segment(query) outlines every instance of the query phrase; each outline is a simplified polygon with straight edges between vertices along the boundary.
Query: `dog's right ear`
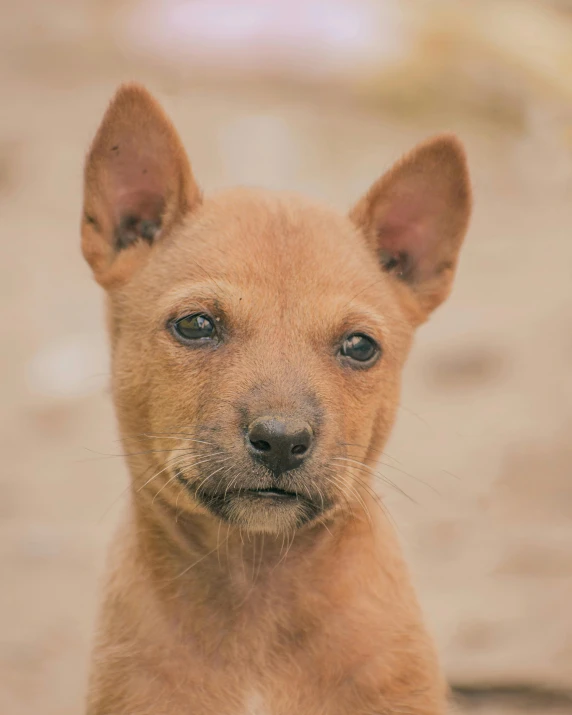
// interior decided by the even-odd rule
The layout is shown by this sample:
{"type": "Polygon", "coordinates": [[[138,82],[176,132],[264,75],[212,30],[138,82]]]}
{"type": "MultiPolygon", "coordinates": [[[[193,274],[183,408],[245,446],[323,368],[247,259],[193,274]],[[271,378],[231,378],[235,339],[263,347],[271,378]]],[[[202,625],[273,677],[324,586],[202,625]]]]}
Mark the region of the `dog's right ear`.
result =
{"type": "Polygon", "coordinates": [[[113,98],[96,135],[86,160],[84,183],[84,204],[82,222],[82,251],[99,283],[107,289],[120,284],[128,279],[152,244],[163,236],[191,210],[200,203],[201,197],[184,149],[176,131],[155,99],[141,85],[129,84],[121,87],[113,98]]]}

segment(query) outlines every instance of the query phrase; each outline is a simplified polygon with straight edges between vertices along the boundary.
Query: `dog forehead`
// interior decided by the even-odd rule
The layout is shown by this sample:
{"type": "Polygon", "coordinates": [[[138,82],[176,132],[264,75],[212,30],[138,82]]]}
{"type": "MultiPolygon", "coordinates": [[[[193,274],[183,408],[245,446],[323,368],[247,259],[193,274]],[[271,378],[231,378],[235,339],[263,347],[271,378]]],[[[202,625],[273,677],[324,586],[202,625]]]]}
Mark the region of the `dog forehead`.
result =
{"type": "Polygon", "coordinates": [[[346,279],[352,284],[356,278],[365,279],[370,272],[374,275],[374,262],[365,241],[347,218],[326,207],[315,204],[299,196],[252,189],[236,189],[207,198],[196,216],[191,216],[175,243],[174,250],[180,253],[180,266],[192,266],[193,262],[199,263],[214,276],[250,282],[269,279],[281,284],[298,284],[306,278],[315,283],[317,279],[339,285],[346,279]]]}

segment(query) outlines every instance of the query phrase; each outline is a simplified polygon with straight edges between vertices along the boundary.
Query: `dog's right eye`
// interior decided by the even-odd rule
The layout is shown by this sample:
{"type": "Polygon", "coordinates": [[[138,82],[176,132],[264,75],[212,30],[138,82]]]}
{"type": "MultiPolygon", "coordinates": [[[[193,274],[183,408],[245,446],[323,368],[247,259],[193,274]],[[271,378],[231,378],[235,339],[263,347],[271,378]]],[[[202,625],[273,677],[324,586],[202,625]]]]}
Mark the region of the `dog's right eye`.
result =
{"type": "Polygon", "coordinates": [[[207,314],[192,314],[179,319],[172,323],[172,329],[175,335],[181,342],[200,341],[206,341],[216,338],[216,328],[213,320],[207,314]]]}

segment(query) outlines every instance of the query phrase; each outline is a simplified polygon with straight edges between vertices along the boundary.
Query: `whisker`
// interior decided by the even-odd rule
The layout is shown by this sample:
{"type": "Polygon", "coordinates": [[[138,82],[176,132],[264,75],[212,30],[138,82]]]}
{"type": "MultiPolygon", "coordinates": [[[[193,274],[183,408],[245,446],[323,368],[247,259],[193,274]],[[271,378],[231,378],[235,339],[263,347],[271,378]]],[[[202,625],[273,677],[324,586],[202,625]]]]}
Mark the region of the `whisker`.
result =
{"type": "Polygon", "coordinates": [[[405,407],[401,402],[399,405],[398,403],[398,408],[414,416],[415,417],[426,426],[430,429],[434,429],[433,428],[427,420],[413,410],[407,407],[405,407]]]}
{"type": "MultiPolygon", "coordinates": [[[[383,514],[392,524],[398,532],[399,528],[392,515],[380,496],[373,488],[362,479],[354,474],[353,478],[369,495],[380,509],[383,514]]],[[[342,482],[346,486],[341,475],[336,475],[336,478],[342,482]]],[[[351,469],[354,467],[348,467],[351,469]]],[[[332,473],[330,469],[330,474],[332,473]]]]}
{"type": "Polygon", "coordinates": [[[230,481],[227,485],[224,493],[223,500],[226,501],[227,494],[228,492],[236,482],[240,476],[238,472],[230,481]]]}
{"type": "MultiPolygon", "coordinates": [[[[381,462],[383,466],[393,469],[393,470],[403,474],[423,485],[438,495],[442,496],[440,492],[432,485],[418,477],[410,473],[403,469],[387,463],[381,462]]],[[[373,458],[364,457],[364,461],[370,461],[377,465],[379,461],[373,458]]]]}
{"type": "MultiPolygon", "coordinates": [[[[160,471],[155,474],[149,479],[141,486],[137,490],[137,494],[146,486],[152,481],[165,471],[175,464],[182,462],[190,456],[194,455],[185,454],[183,455],[177,455],[172,459],[167,461],[164,467],[160,471]]],[[[209,455],[205,455],[205,461],[209,461],[213,457],[217,455],[226,453],[221,451],[209,455]]]]}
{"type": "Polygon", "coordinates": [[[223,569],[222,568],[220,557],[220,550],[219,546],[220,542],[220,538],[221,528],[223,523],[222,519],[219,521],[217,533],[216,547],[217,549],[217,559],[219,567],[219,569],[223,569]]]}
{"type": "MultiPolygon", "coordinates": [[[[179,579],[180,578],[187,573],[196,566],[213,553],[218,549],[218,544],[214,548],[195,561],[186,568],[181,572],[174,577],[173,580],[179,579]]],[[[227,542],[229,537],[228,535],[226,540],[227,542]]]]}
{"type": "Polygon", "coordinates": [[[213,446],[215,444],[209,441],[192,438],[189,433],[179,432],[173,432],[169,433],[140,433],[136,435],[124,436],[121,441],[131,440],[132,441],[141,441],[140,438],[175,439],[182,441],[186,441],[195,443],[206,444],[213,446]]]}
{"type": "MultiPolygon", "coordinates": [[[[357,447],[362,449],[366,452],[370,450],[370,446],[357,443],[342,442],[337,443],[341,446],[357,447]]],[[[381,455],[393,460],[398,464],[403,464],[399,460],[388,453],[382,450],[381,455]]]]}
{"type": "MultiPolygon", "coordinates": [[[[177,479],[177,473],[175,473],[155,494],[152,501],[154,502],[156,498],[173,480],[177,479]]],[[[183,469],[187,469],[212,460],[206,459],[187,465],[183,465],[183,469]]],[[[225,467],[221,467],[206,478],[202,481],[205,481],[225,467]]],[[[229,457],[228,456],[227,460],[221,460],[224,461],[228,461],[229,457]]],[[[181,470],[180,466],[178,469],[181,470]]]]}
{"type": "Polygon", "coordinates": [[[408,494],[385,475],[380,472],[375,471],[373,468],[366,464],[357,460],[344,457],[334,457],[331,459],[346,462],[353,465],[370,475],[381,480],[382,481],[393,488],[400,493],[411,502],[417,504],[416,500],[414,499],[408,494]]]}
{"type": "MultiPolygon", "coordinates": [[[[188,495],[188,491],[185,487],[181,486],[181,488],[176,500],[175,507],[178,508],[178,503],[182,492],[183,493],[188,495]]],[[[186,465],[184,464],[177,467],[179,471],[183,471],[196,465],[194,464],[186,465]]],[[[183,511],[182,510],[178,510],[176,516],[176,521],[183,511]]],[[[218,460],[219,462],[224,461],[228,461],[228,459],[223,460],[218,460]]],[[[225,469],[224,465],[221,469],[225,469]]],[[[211,477],[214,473],[208,476],[211,477]]],[[[225,468],[228,469],[228,467],[225,468]]]]}
{"type": "Polygon", "coordinates": [[[261,536],[260,556],[257,569],[256,568],[256,573],[253,578],[253,585],[255,585],[258,580],[260,574],[263,558],[265,538],[265,534],[263,532],[261,536]]]}
{"type": "Polygon", "coordinates": [[[360,504],[367,518],[371,528],[373,528],[373,522],[369,510],[362,497],[354,486],[350,484],[342,482],[339,475],[334,475],[330,474],[330,478],[332,478],[343,484],[345,488],[349,489],[356,498],[360,504]]]}
{"type": "MultiPolygon", "coordinates": [[[[226,553],[227,569],[230,563],[229,548],[229,540],[231,525],[229,522],[227,526],[227,532],[226,547],[225,551],[226,553]]],[[[241,557],[243,572],[246,579],[246,572],[244,563],[243,552],[244,543],[241,535],[241,557]]],[[[239,529],[240,532],[240,526],[239,529]]]]}
{"type": "Polygon", "coordinates": [[[161,470],[155,473],[142,485],[135,492],[138,493],[157,477],[167,469],[171,466],[180,462],[187,458],[190,455],[177,455],[172,458],[167,460],[161,470]]]}
{"type": "Polygon", "coordinates": [[[96,461],[115,458],[137,456],[156,453],[158,454],[175,452],[180,451],[189,451],[190,447],[185,447],[183,448],[153,449],[146,450],[138,452],[114,454],[107,454],[88,448],[83,448],[88,451],[101,456],[87,460],[79,460],[82,461],[96,461]]]}
{"type": "Polygon", "coordinates": [[[447,470],[443,469],[441,471],[446,474],[460,481],[463,478],[447,470]]]}
{"type": "Polygon", "coordinates": [[[341,506],[342,514],[350,519],[354,514],[353,507],[349,499],[349,496],[346,492],[347,482],[338,474],[334,468],[327,467],[328,474],[324,476],[328,482],[334,485],[339,498],[343,499],[343,503],[341,506]]]}
{"type": "Polygon", "coordinates": [[[296,530],[293,530],[291,539],[287,542],[287,546],[286,550],[284,554],[280,559],[272,570],[273,573],[284,561],[285,561],[292,546],[294,542],[296,534],[296,530]]]}
{"type": "MultiPolygon", "coordinates": [[[[131,486],[132,486],[130,481],[127,485],[113,501],[105,510],[97,523],[100,524],[107,515],[112,508],[116,505],[118,501],[129,493],[131,486]]],[[[148,467],[143,473],[144,476],[152,467],[148,467]]]]}
{"type": "MultiPolygon", "coordinates": [[[[199,485],[195,488],[195,493],[198,493],[204,484],[213,476],[225,468],[223,464],[223,466],[213,472],[203,479],[199,485]]],[[[228,461],[233,457],[229,456],[223,460],[218,460],[224,462],[228,461]]],[[[196,463],[188,466],[196,466],[196,463]]],[[[198,464],[203,463],[199,462],[198,464]]]]}
{"type": "MultiPolygon", "coordinates": [[[[254,587],[254,572],[256,561],[256,533],[253,538],[252,545],[252,581],[254,587]]],[[[249,595],[252,589],[251,589],[247,595],[245,599],[246,600],[249,595]]]]}

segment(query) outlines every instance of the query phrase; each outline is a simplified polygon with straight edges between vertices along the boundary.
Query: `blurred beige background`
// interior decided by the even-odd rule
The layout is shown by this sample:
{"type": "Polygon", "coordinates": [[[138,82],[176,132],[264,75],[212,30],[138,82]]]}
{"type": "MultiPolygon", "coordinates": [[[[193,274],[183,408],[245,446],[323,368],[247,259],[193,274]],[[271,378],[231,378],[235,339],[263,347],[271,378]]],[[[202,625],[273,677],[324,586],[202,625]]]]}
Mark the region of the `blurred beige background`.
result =
{"type": "Polygon", "coordinates": [[[125,79],[143,80],[165,105],[186,143],[197,176],[205,189],[240,183],[299,190],[345,210],[399,154],[434,131],[455,130],[466,143],[475,184],[475,212],[453,297],[421,331],[407,370],[399,420],[387,452],[396,460],[381,467],[414,501],[389,492],[386,499],[401,533],[425,608],[463,711],[492,714],[572,712],[572,2],[534,2],[526,0],[401,2],[382,1],[172,0],[121,3],[109,0],[4,0],[0,5],[0,172],[2,400],[0,404],[3,468],[0,474],[0,712],[4,715],[69,715],[81,712],[88,653],[104,553],[125,498],[126,476],[107,389],[108,369],[101,296],[79,254],[82,159],[112,91],[125,79]]]}

